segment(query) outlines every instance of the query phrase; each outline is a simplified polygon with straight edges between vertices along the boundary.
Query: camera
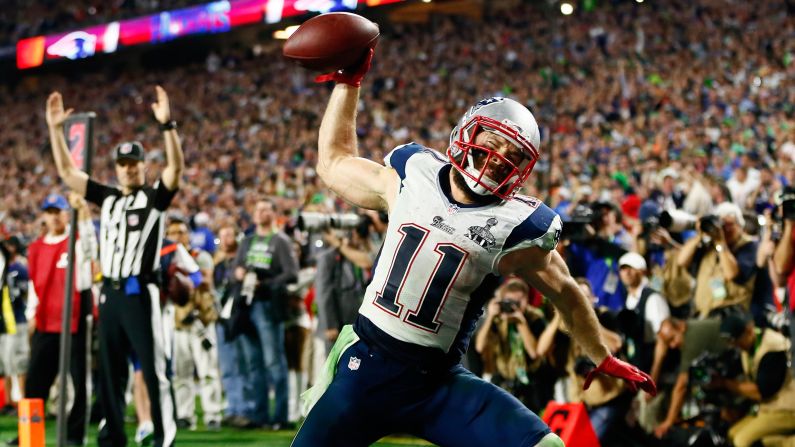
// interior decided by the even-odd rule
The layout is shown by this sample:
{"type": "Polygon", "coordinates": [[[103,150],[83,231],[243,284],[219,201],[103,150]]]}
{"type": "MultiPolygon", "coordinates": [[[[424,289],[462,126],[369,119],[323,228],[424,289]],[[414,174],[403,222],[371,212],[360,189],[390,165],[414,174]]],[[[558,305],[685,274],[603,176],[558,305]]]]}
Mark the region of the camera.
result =
{"type": "Polygon", "coordinates": [[[362,216],[354,213],[330,213],[330,214],[315,212],[301,212],[298,217],[297,222],[297,226],[299,230],[313,232],[323,231],[327,229],[355,229],[362,221],[362,216]]]}
{"type": "Polygon", "coordinates": [[[517,307],[516,302],[507,299],[503,299],[499,302],[500,306],[500,309],[501,313],[505,314],[509,314],[513,313],[516,309],[517,307]]]}
{"type": "Polygon", "coordinates": [[[677,210],[665,210],[660,214],[659,221],[660,226],[672,233],[678,233],[689,230],[695,229],[697,218],[693,215],[683,211],[677,210]]]}
{"type": "Polygon", "coordinates": [[[778,199],[782,208],[782,214],[784,219],[791,220],[795,220],[795,187],[791,186],[786,186],[782,191],[778,199]]]}
{"type": "Polygon", "coordinates": [[[720,217],[713,215],[706,215],[699,218],[700,227],[701,231],[705,233],[712,233],[718,230],[720,226],[720,217]]]}
{"type": "Polygon", "coordinates": [[[729,349],[719,353],[705,352],[698,356],[691,364],[689,368],[689,381],[693,388],[692,395],[698,407],[697,423],[693,424],[693,428],[688,430],[687,445],[691,447],[714,447],[727,445],[728,423],[721,418],[721,412],[723,408],[739,408],[745,405],[737,401],[734,396],[723,389],[709,387],[715,377],[734,378],[742,374],[742,363],[740,350],[734,349],[729,349]]]}
{"type": "Polygon", "coordinates": [[[656,216],[650,216],[641,222],[642,228],[642,235],[647,237],[654,233],[660,226],[660,219],[656,216]]]}
{"type": "Polygon", "coordinates": [[[586,228],[587,226],[591,224],[594,218],[594,211],[588,204],[578,204],[567,219],[562,222],[562,240],[583,241],[590,237],[586,228]]]}
{"type": "Polygon", "coordinates": [[[691,364],[689,370],[690,382],[700,390],[696,395],[700,400],[717,405],[727,405],[731,403],[730,400],[731,396],[723,390],[709,389],[708,385],[712,382],[714,377],[731,378],[736,377],[743,373],[741,354],[739,350],[735,349],[728,349],[720,353],[705,352],[698,356],[691,364]]]}

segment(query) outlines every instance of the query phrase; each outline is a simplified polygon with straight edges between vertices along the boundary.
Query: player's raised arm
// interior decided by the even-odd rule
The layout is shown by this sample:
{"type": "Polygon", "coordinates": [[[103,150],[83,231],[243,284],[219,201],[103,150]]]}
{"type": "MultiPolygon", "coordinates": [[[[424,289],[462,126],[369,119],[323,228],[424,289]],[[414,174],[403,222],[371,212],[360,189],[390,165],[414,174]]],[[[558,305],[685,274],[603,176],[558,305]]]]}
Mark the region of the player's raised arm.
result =
{"type": "Polygon", "coordinates": [[[184,170],[184,157],[179,136],[176,130],[176,122],[171,119],[169,99],[164,89],[160,86],[156,86],[157,102],[151,105],[155,117],[161,127],[165,143],[166,162],[166,166],[162,173],[161,178],[164,185],[168,190],[172,191],[179,188],[181,175],[184,170]]]}
{"type": "Polygon", "coordinates": [[[566,326],[575,340],[598,367],[587,376],[584,386],[586,390],[596,374],[601,373],[621,378],[627,381],[633,390],[640,388],[652,395],[656,394],[656,386],[649,376],[635,367],[613,357],[601,337],[597,317],[590,302],[571,275],[563,259],[555,250],[547,251],[539,247],[531,247],[507,254],[500,262],[501,273],[511,273],[520,276],[551,300],[560,313],[566,326]]]}
{"type": "Polygon", "coordinates": [[[338,195],[352,204],[367,209],[388,210],[396,194],[399,179],[395,171],[375,162],[358,156],[357,139],[355,125],[361,80],[369,69],[373,54],[371,49],[367,56],[359,67],[351,72],[341,71],[318,77],[318,81],[332,80],[337,82],[330,99],[320,127],[318,147],[319,153],[317,171],[322,180],[338,195]]]}
{"type": "Polygon", "coordinates": [[[47,101],[46,108],[46,119],[48,126],[52,151],[59,176],[70,189],[82,196],[86,194],[86,187],[88,179],[88,175],[76,167],[70,155],[63,129],[65,121],[71,114],[74,109],[64,110],[63,102],[61,94],[57,91],[50,94],[47,101]]]}

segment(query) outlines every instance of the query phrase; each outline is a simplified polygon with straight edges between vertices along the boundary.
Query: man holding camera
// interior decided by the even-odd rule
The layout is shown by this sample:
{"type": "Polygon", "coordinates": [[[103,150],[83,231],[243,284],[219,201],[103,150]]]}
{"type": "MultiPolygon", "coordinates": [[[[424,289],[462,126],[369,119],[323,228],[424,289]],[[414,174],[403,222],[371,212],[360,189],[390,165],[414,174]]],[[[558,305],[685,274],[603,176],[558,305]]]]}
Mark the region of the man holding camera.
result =
{"type": "Polygon", "coordinates": [[[685,243],[677,259],[680,266],[690,269],[696,278],[694,304],[699,317],[721,316],[739,309],[748,310],[751,302],[756,273],[756,256],[757,244],[744,230],[745,222],[739,207],[728,201],[716,206],[714,215],[703,216],[697,223],[698,234],[685,243]]]}
{"type": "Polygon", "coordinates": [[[288,371],[284,341],[284,324],[287,294],[286,285],[297,280],[298,262],[290,239],[276,227],[274,203],[265,197],[256,202],[253,218],[256,227],[254,233],[241,241],[235,261],[235,280],[243,282],[244,293],[253,285],[250,318],[259,343],[254,343],[246,361],[249,366],[249,384],[252,388],[252,395],[256,402],[254,412],[258,420],[253,421],[254,425],[271,424],[275,430],[287,425],[288,411],[288,371]],[[269,418],[268,390],[271,385],[275,390],[275,402],[273,416],[269,418]]]}
{"type": "MultiPolygon", "coordinates": [[[[777,245],[774,254],[773,259],[777,274],[787,277],[786,285],[789,304],[790,320],[795,309],[795,263],[795,231],[793,231],[795,220],[795,188],[788,186],[783,191],[781,198],[781,206],[784,223],[780,240],[777,245]]],[[[792,355],[795,356],[795,324],[790,324],[790,337],[793,348],[792,355]]]]}
{"type": "Polygon", "coordinates": [[[180,220],[172,220],[168,225],[166,236],[187,249],[200,268],[202,279],[199,285],[191,292],[189,301],[184,305],[175,305],[174,313],[175,317],[174,350],[173,359],[174,375],[173,379],[178,428],[196,430],[195,402],[194,370],[199,379],[200,393],[205,427],[211,430],[220,430],[222,399],[215,326],[218,314],[215,308],[215,300],[212,293],[213,263],[211,255],[202,249],[190,249],[190,236],[187,224],[180,220]]]}
{"type": "Polygon", "coordinates": [[[679,349],[681,353],[679,371],[672,391],[671,398],[666,417],[653,431],[658,438],[663,438],[678,420],[685,401],[690,379],[689,375],[690,367],[697,358],[705,352],[720,353],[727,349],[726,341],[720,337],[721,320],[716,318],[710,318],[702,320],[679,320],[672,317],[662,322],[658,337],[655,352],[654,364],[652,368],[652,376],[655,380],[659,379],[661,365],[669,350],[679,349]]]}
{"type": "Polygon", "coordinates": [[[350,232],[350,238],[341,238],[332,230],[327,230],[324,234],[324,240],[331,249],[320,253],[317,258],[317,271],[315,279],[315,297],[318,308],[318,334],[325,340],[326,352],[330,350],[344,325],[354,323],[368,282],[366,277],[374,262],[370,256],[369,221],[364,221],[350,232]]]}
{"type": "Polygon", "coordinates": [[[534,386],[535,378],[530,376],[533,364],[538,357],[537,350],[537,339],[546,326],[539,315],[534,315],[529,304],[529,286],[521,279],[511,278],[497,290],[496,295],[488,304],[484,321],[475,337],[475,349],[480,354],[487,369],[493,371],[492,382],[510,392],[533,411],[541,411],[551,397],[551,393],[545,398],[539,398],[534,386]]]}
{"type": "Polygon", "coordinates": [[[735,447],[749,447],[771,435],[786,434],[795,431],[795,382],[787,365],[787,354],[789,343],[786,337],[772,329],[756,330],[753,319],[749,314],[728,315],[722,322],[720,328],[721,336],[728,340],[732,346],[738,348],[751,357],[750,362],[743,362],[744,367],[748,380],[740,381],[720,377],[712,380],[714,386],[724,388],[734,394],[740,395],[759,403],[758,414],[747,416],[732,426],[729,432],[729,437],[735,447]]]}

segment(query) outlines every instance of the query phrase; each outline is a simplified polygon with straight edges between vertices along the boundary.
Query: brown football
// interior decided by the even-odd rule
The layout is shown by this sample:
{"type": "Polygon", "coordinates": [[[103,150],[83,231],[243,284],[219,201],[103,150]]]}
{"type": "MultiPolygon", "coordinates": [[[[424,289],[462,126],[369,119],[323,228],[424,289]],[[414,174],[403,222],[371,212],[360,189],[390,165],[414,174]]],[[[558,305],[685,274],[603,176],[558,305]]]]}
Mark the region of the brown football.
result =
{"type": "Polygon", "coordinates": [[[283,55],[288,59],[309,70],[321,72],[330,72],[354,66],[362,59],[368,50],[376,45],[380,34],[378,25],[363,17],[355,14],[344,12],[336,12],[319,15],[310,19],[304,23],[292,34],[283,47],[283,55]]]}

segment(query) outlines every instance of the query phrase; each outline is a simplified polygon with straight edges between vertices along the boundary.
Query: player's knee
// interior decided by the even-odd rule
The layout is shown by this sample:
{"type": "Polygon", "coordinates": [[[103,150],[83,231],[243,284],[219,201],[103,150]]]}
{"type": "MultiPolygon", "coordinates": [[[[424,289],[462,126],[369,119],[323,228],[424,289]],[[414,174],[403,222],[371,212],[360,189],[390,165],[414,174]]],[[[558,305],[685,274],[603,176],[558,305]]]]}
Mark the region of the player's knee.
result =
{"type": "Polygon", "coordinates": [[[540,440],[541,441],[534,446],[536,447],[565,447],[563,441],[554,433],[549,433],[540,440]]]}

